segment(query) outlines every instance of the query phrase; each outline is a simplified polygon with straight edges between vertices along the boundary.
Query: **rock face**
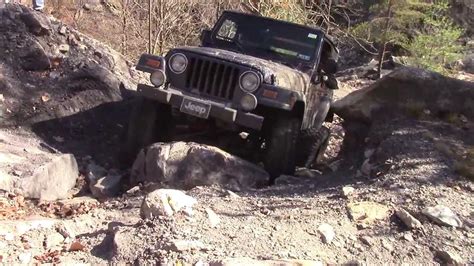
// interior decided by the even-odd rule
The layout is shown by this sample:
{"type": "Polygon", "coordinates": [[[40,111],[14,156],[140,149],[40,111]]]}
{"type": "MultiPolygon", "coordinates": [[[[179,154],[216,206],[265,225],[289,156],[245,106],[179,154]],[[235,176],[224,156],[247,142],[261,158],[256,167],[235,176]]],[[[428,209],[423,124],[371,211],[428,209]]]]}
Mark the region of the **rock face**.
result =
{"type": "Polygon", "coordinates": [[[366,122],[370,122],[377,116],[391,116],[395,114],[412,114],[416,115],[428,111],[433,114],[438,114],[446,112],[462,114],[470,118],[474,118],[474,83],[446,77],[437,73],[416,68],[402,67],[389,74],[370,86],[366,88],[352,92],[341,100],[335,102],[333,106],[333,111],[346,120],[366,122]]]}
{"type": "Polygon", "coordinates": [[[9,110],[15,115],[17,120],[9,123],[20,121],[29,124],[56,118],[70,116],[81,111],[87,110],[107,102],[115,102],[121,100],[127,90],[135,90],[137,81],[147,76],[132,69],[132,63],[128,62],[121,54],[51,17],[44,13],[34,11],[24,6],[10,3],[2,12],[0,23],[0,60],[2,64],[0,71],[3,75],[3,79],[12,85],[1,91],[7,101],[9,110]],[[31,106],[35,104],[35,98],[31,97],[24,99],[19,95],[32,95],[47,92],[51,95],[50,101],[43,102],[41,106],[36,106],[35,112],[29,111],[31,106]],[[40,73],[42,78],[38,80],[38,73],[30,72],[52,70],[47,73],[40,73]],[[99,86],[89,86],[93,81],[99,86]],[[60,103],[55,99],[63,99],[60,103]],[[98,52],[101,56],[95,56],[98,52]]]}
{"type": "Polygon", "coordinates": [[[35,12],[31,10],[27,10],[27,11],[22,14],[21,13],[21,18],[25,24],[29,29],[32,33],[38,36],[43,35],[49,35],[52,27],[50,21],[43,15],[37,12],[35,12]]]}
{"type": "Polygon", "coordinates": [[[131,177],[131,183],[135,184],[139,182],[151,182],[164,183],[170,185],[187,189],[197,186],[210,185],[216,184],[233,189],[239,189],[245,187],[258,187],[268,183],[268,175],[264,170],[257,166],[212,146],[202,145],[194,143],[176,142],[172,143],[156,143],[140,152],[132,168],[131,177]]]}
{"type": "Polygon", "coordinates": [[[24,56],[21,57],[21,65],[24,70],[31,71],[39,71],[46,70],[50,68],[50,60],[48,56],[43,48],[40,43],[36,42],[31,43],[33,44],[29,49],[24,56]]]}

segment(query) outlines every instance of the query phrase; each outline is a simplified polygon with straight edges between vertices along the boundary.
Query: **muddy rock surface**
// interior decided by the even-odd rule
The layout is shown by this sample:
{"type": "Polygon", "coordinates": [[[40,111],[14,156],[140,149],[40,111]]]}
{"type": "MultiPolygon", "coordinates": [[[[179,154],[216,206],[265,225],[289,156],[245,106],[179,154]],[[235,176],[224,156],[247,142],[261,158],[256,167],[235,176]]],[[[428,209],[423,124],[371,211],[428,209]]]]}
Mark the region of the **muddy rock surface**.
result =
{"type": "Polygon", "coordinates": [[[197,186],[210,185],[220,185],[231,189],[238,190],[245,188],[255,188],[265,186],[269,180],[269,175],[262,168],[230,154],[222,150],[215,147],[189,142],[174,142],[170,143],[156,143],[147,148],[143,149],[138,155],[132,167],[130,177],[130,183],[135,184],[147,182],[160,183],[182,188],[189,189],[197,186]]]}

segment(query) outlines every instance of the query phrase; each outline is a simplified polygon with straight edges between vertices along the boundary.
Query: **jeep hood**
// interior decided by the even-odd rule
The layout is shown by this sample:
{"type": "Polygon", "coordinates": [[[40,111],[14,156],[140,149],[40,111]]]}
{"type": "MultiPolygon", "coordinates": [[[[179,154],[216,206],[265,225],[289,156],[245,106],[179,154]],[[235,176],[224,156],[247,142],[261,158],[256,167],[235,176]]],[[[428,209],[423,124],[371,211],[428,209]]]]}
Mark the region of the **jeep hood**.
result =
{"type": "Polygon", "coordinates": [[[306,89],[310,81],[309,75],[300,71],[294,69],[276,62],[271,61],[252,56],[215,48],[203,47],[181,47],[176,49],[184,52],[188,52],[221,59],[227,61],[247,66],[258,70],[263,74],[265,83],[272,84],[272,75],[274,76],[273,85],[283,88],[296,91],[302,91],[306,89]]]}

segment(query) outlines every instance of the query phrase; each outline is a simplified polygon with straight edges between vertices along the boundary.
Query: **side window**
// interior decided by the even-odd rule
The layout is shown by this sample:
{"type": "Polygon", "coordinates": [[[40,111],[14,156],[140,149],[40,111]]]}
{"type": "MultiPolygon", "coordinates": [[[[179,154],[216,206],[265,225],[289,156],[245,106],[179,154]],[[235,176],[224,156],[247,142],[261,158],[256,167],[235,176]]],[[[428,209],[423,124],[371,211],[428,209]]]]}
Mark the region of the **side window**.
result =
{"type": "Polygon", "coordinates": [[[237,31],[237,26],[235,22],[231,20],[225,20],[220,28],[217,33],[217,37],[220,39],[234,39],[235,36],[237,31]]]}

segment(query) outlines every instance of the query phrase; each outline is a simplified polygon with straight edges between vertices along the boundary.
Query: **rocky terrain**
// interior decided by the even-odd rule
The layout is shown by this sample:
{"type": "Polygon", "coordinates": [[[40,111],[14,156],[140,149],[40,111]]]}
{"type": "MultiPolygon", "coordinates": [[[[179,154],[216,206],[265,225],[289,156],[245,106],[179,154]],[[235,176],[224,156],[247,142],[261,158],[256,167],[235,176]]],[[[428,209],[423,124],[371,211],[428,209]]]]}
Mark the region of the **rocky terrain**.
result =
{"type": "Polygon", "coordinates": [[[264,186],[268,176],[260,167],[214,147],[186,142],[153,145],[139,155],[132,169],[123,170],[116,157],[121,132],[125,127],[135,83],[145,80],[120,54],[51,17],[18,5],[10,5],[0,12],[0,264],[102,264],[227,265],[295,265],[407,263],[412,264],[474,264],[474,201],[472,196],[474,191],[474,83],[447,77],[427,71],[403,67],[385,69],[383,78],[377,81],[370,79],[374,64],[340,72],[341,89],[336,92],[335,121],[326,125],[331,129],[332,136],[325,158],[327,164],[316,169],[299,169],[296,176],[280,176],[273,187],[264,186]]]}

